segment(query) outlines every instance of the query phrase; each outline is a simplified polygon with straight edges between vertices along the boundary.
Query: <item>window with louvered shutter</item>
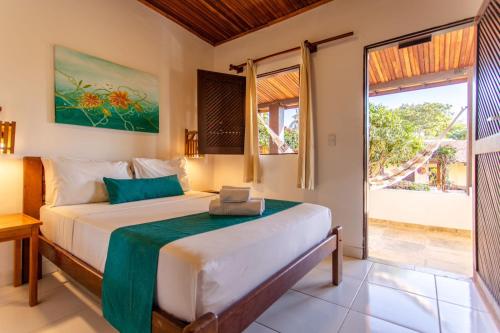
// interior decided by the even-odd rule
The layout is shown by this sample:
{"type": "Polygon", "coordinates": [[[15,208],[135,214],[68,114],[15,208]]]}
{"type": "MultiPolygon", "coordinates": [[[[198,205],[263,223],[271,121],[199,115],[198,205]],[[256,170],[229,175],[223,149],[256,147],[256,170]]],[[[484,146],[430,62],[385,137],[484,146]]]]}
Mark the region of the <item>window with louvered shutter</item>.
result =
{"type": "Polygon", "coordinates": [[[198,70],[198,116],[199,154],[244,154],[245,117],[245,87],[246,81],[245,77],[201,70],[198,70]]]}

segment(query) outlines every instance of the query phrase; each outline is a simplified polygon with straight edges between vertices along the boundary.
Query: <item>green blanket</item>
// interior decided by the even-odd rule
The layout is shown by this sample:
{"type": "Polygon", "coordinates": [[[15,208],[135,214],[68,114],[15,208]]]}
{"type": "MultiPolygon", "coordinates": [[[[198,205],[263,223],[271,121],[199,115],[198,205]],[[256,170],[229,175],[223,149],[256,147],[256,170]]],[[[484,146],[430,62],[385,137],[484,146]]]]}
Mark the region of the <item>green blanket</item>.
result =
{"type": "Polygon", "coordinates": [[[208,212],[154,222],[123,227],[112,232],[109,244],[102,287],[103,316],[117,329],[122,333],[142,333],[151,332],[151,318],[155,293],[159,252],[163,246],[178,239],[256,220],[262,217],[269,216],[300,204],[296,202],[274,200],[266,199],[266,208],[262,216],[243,217],[239,216],[210,216],[208,212]]]}

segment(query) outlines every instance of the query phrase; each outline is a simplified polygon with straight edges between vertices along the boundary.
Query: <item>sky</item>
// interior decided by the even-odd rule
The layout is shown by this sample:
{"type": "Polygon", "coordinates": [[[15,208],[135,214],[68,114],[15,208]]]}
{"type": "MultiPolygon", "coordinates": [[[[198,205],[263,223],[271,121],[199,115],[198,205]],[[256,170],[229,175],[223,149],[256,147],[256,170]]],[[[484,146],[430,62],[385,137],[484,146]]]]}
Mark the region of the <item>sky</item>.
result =
{"type": "MultiPolygon", "coordinates": [[[[440,87],[424,89],[380,96],[370,97],[370,102],[376,104],[382,104],[390,108],[394,108],[398,107],[402,104],[421,104],[427,102],[438,102],[452,105],[452,111],[455,115],[462,107],[467,106],[467,83],[461,83],[459,84],[449,85],[440,87]]],[[[459,119],[462,122],[466,122],[466,113],[465,111],[459,119]]]]}

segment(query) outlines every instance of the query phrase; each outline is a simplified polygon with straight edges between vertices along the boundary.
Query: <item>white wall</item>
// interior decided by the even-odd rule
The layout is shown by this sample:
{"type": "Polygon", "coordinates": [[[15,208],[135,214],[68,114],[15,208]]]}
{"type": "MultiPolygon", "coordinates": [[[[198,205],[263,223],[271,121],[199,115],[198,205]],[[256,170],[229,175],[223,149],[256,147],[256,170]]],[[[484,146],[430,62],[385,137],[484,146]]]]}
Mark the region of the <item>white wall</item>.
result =
{"type": "MultiPolygon", "coordinates": [[[[372,43],[476,15],[482,0],[423,0],[419,1],[381,0],[336,0],[305,13],[215,48],[215,70],[228,72],[229,63],[238,64],[248,58],[257,57],[298,45],[301,40],[314,41],[350,31],[355,31],[355,38],[319,47],[320,51],[312,56],[314,100],[316,109],[318,168],[318,187],[314,192],[296,190],[296,156],[262,156],[264,171],[263,183],[255,188],[274,197],[306,200],[326,205],[333,210],[334,224],[344,225],[346,253],[361,256],[362,236],[363,120],[363,47],[372,43]],[[336,147],[327,146],[328,133],[336,133],[337,143],[336,147]]],[[[238,156],[215,156],[214,161],[214,188],[226,184],[239,184],[242,180],[242,158],[238,156]]],[[[296,55],[266,61],[265,68],[282,67],[286,63],[297,61],[296,55]]]]}
{"type": "MultiPolygon", "coordinates": [[[[135,156],[154,157],[166,157],[183,153],[184,127],[194,128],[196,117],[196,68],[211,68],[213,63],[213,47],[135,0],[46,0],[42,1],[26,0],[1,0],[0,5],[0,104],[3,108],[0,119],[17,121],[16,157],[0,157],[0,214],[21,212],[22,208],[22,155],[54,155],[101,159],[127,159],[135,156]],[[54,124],[53,79],[53,48],[55,44],[64,46],[130,67],[152,73],[160,78],[160,135],[54,124]]],[[[2,243],[0,247],[0,285],[10,281],[12,274],[12,244],[2,243]]],[[[205,188],[206,178],[194,176],[194,183],[205,188]]],[[[210,165],[206,161],[194,165],[210,165]]]]}
{"type": "Polygon", "coordinates": [[[445,193],[438,191],[433,191],[429,192],[423,191],[399,190],[391,189],[382,189],[380,190],[370,190],[369,195],[369,217],[372,218],[400,222],[456,229],[468,230],[472,230],[472,197],[463,192],[449,192],[445,193]]]}

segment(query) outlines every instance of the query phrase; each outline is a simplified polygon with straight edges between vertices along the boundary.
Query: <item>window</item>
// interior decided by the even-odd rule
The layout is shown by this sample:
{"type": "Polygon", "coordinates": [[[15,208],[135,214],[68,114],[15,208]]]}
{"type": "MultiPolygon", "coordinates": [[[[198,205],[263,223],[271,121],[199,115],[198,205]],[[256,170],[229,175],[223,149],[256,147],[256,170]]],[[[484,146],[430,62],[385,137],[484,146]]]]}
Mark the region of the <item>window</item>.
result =
{"type": "Polygon", "coordinates": [[[268,73],[262,74],[258,76],[257,88],[259,119],[259,148],[260,154],[293,154],[298,152],[299,126],[299,66],[295,66],[268,73]]]}

